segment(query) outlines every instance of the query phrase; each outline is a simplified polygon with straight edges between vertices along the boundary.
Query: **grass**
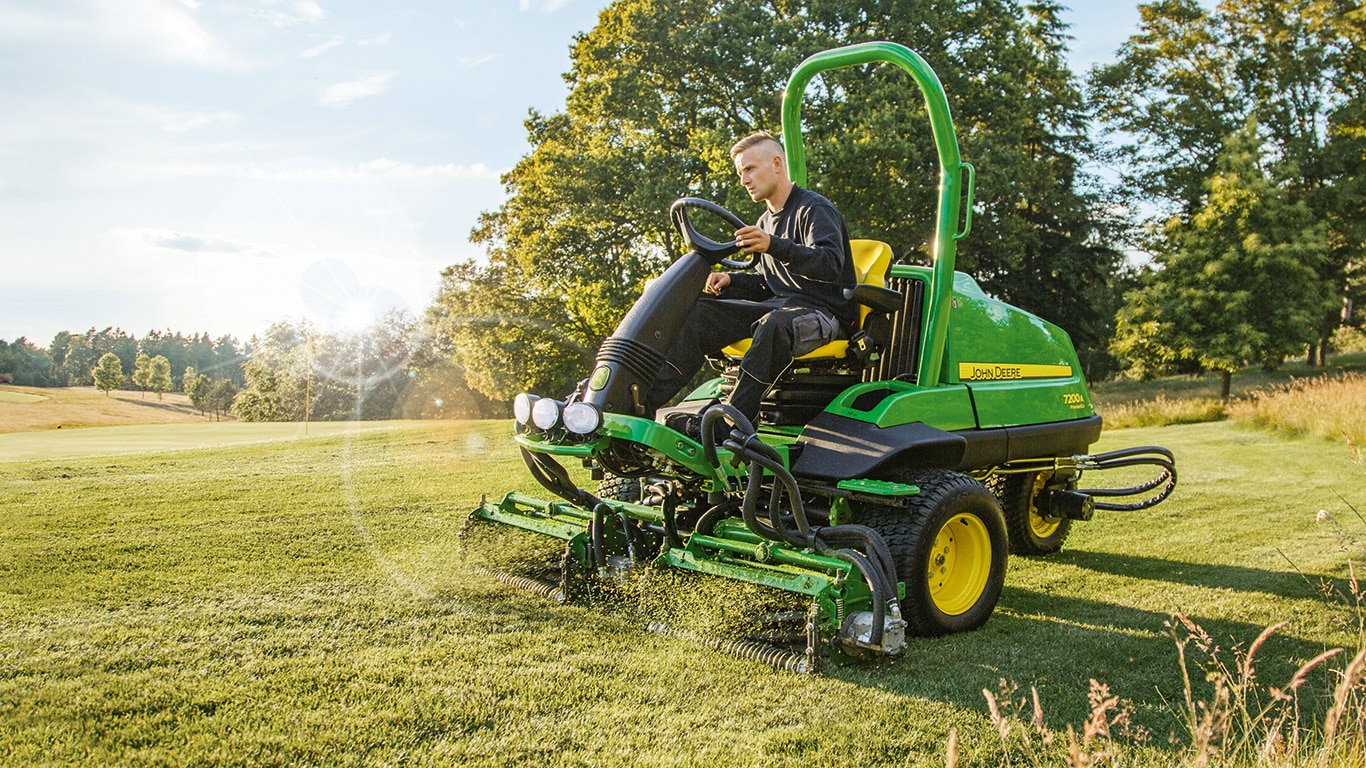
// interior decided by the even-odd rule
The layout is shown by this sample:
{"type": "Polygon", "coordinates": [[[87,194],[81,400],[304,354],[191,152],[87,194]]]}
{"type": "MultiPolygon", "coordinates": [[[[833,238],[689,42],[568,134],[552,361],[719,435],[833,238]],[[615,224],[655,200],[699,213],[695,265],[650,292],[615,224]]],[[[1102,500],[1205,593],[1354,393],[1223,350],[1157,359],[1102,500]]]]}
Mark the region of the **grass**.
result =
{"type": "Polygon", "coordinates": [[[113,427],[0,433],[0,462],[30,459],[69,459],[166,451],[178,451],[202,448],[216,448],[249,443],[299,439],[308,436],[336,435],[361,431],[402,427],[406,422],[314,422],[307,425],[300,422],[246,423],[236,422],[201,422],[195,423],[147,424],[113,427]]]}
{"type": "Polygon", "coordinates": [[[201,422],[205,420],[182,393],[165,393],[160,400],[152,393],[141,393],[119,390],[112,391],[108,396],[92,387],[41,388],[0,385],[0,433],[40,431],[69,428],[162,423],[201,422]]]}
{"type": "MultiPolygon", "coordinates": [[[[1322,413],[1337,409],[1336,398],[1344,393],[1342,387],[1318,396],[1311,394],[1318,382],[1332,388],[1330,383],[1345,378],[1356,382],[1345,389],[1353,390],[1366,372],[1366,352],[1335,355],[1325,367],[1309,368],[1299,361],[1292,361],[1276,371],[1268,372],[1255,368],[1244,369],[1234,376],[1229,405],[1219,399],[1220,380],[1217,374],[1194,377],[1175,376],[1147,381],[1120,380],[1095,384],[1092,393],[1097,412],[1101,414],[1107,429],[1117,429],[1215,421],[1232,417],[1295,431],[1312,431],[1291,424],[1307,424],[1317,421],[1322,413]],[[1300,393],[1299,400],[1311,406],[1299,416],[1281,418],[1276,415],[1280,410],[1302,408],[1280,395],[1292,390],[1300,393]],[[1260,408],[1241,407],[1249,401],[1262,403],[1260,408]]],[[[1343,427],[1330,427],[1317,432],[1335,438],[1340,437],[1343,427]]],[[[1348,408],[1361,402],[1362,394],[1356,393],[1341,406],[1348,408]]],[[[1349,420],[1349,428],[1357,423],[1349,420]]]]}
{"type": "MultiPolygon", "coordinates": [[[[1122,741],[1111,764],[1175,765],[1188,757],[1182,709],[1183,677],[1167,621],[1178,610],[1227,647],[1250,644],[1266,626],[1292,619],[1260,648],[1259,679],[1279,685],[1325,649],[1359,643],[1355,611],[1320,596],[1321,579],[1349,591],[1340,539],[1315,521],[1320,508],[1351,521],[1346,501],[1363,508],[1361,473],[1340,443],[1269,433],[1227,422],[1108,432],[1097,449],[1158,442],[1177,452],[1183,480],[1174,498],[1148,513],[1104,513],[1077,527],[1064,552],[1043,560],[1013,559],[998,611],[981,631],[913,643],[900,661],[830,668],[819,678],[799,678],[643,631],[631,605],[559,606],[471,575],[465,564],[478,558],[456,534],[481,495],[535,489],[508,440],[504,422],[437,422],[358,433],[180,451],[0,462],[5,531],[0,545],[0,764],[713,766],[942,765],[952,732],[959,765],[1024,764],[1017,748],[1003,745],[982,690],[998,691],[1002,678],[1037,692],[1050,723],[1086,723],[1093,677],[1130,704],[1132,725],[1153,734],[1147,743],[1122,741]]],[[[1304,683],[1301,699],[1305,723],[1319,722],[1331,704],[1334,680],[1325,666],[1304,683]]],[[[690,579],[679,601],[696,606],[716,582],[690,579]]],[[[1197,676],[1195,696],[1211,694],[1197,676]]]]}

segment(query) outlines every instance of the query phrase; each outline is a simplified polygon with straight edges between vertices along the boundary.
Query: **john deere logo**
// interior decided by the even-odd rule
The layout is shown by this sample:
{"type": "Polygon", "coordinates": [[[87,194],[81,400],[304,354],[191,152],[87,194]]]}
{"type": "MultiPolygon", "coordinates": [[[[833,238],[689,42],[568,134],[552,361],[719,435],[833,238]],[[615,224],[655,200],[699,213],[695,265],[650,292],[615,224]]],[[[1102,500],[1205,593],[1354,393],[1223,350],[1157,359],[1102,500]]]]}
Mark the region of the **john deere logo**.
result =
{"type": "Polygon", "coordinates": [[[610,377],[611,371],[608,366],[603,365],[597,367],[591,375],[588,386],[590,390],[598,391],[604,388],[607,384],[610,377]]]}
{"type": "Polygon", "coordinates": [[[967,362],[961,362],[959,366],[959,380],[967,381],[1013,380],[1043,378],[1063,378],[1073,376],[1073,371],[1071,365],[1055,365],[967,362]]]}

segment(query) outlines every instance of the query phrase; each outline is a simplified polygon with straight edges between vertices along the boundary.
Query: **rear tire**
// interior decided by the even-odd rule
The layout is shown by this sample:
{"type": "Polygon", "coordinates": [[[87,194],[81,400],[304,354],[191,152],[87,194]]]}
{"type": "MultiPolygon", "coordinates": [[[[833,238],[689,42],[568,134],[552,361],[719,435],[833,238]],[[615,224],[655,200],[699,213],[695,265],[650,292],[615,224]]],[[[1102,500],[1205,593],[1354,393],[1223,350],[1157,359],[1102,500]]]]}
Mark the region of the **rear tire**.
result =
{"type": "Polygon", "coordinates": [[[1052,472],[1013,474],[998,478],[995,486],[1006,521],[1011,553],[1016,555],[1037,556],[1052,554],[1061,549],[1069,533],[1072,520],[1060,517],[1047,517],[1039,513],[1038,502],[1052,476],[1052,472]]]}
{"type": "Polygon", "coordinates": [[[976,630],[988,620],[999,598],[1004,582],[1008,543],[1005,522],[996,498],[976,481],[966,475],[940,470],[911,472],[893,479],[920,487],[921,493],[913,497],[908,507],[875,507],[861,514],[858,521],[879,531],[890,547],[899,575],[905,585],[906,598],[900,605],[910,633],[926,637],[976,630]]]}

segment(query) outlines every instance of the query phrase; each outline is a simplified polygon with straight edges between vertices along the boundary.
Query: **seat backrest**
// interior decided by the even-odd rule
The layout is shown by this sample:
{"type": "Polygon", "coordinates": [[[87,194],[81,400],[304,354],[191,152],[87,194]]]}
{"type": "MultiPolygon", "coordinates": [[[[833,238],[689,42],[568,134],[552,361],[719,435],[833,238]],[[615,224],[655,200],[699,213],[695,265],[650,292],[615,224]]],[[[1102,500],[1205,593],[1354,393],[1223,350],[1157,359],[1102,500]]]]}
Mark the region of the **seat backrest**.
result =
{"type": "MultiPolygon", "coordinates": [[[[886,287],[886,274],[892,258],[892,248],[884,242],[866,239],[850,240],[851,251],[858,283],[872,285],[879,287],[886,287]]],[[[860,305],[859,310],[858,328],[862,328],[871,311],[869,307],[860,305]]]]}
{"type": "Polygon", "coordinates": [[[886,287],[886,273],[892,259],[892,248],[884,242],[865,239],[850,240],[851,251],[858,283],[886,287]]]}

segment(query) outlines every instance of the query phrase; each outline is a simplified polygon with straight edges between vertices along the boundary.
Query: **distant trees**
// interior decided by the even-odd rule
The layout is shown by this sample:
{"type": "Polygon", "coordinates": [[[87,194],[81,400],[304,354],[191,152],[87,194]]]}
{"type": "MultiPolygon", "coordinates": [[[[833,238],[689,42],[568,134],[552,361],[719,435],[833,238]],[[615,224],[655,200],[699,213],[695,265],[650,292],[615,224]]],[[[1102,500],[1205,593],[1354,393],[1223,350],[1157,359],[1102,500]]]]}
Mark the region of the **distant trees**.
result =
{"type": "Polygon", "coordinates": [[[112,352],[119,356],[126,370],[136,371],[136,361],[140,354],[152,359],[160,356],[166,359],[172,371],[171,385],[163,391],[183,388],[183,382],[174,375],[189,366],[218,377],[229,379],[239,386],[242,382],[242,363],[247,353],[232,336],[213,337],[206,333],[197,333],[188,337],[179,333],[151,331],[141,340],[117,328],[108,328],[98,331],[92,327],[82,335],[65,331],[57,333],[47,351],[50,361],[47,378],[50,386],[88,386],[92,384],[91,372],[97,360],[105,353],[112,352]]]}
{"type": "Polygon", "coordinates": [[[0,378],[14,385],[42,387],[51,385],[51,374],[52,362],[50,356],[46,351],[35,346],[24,337],[19,337],[11,343],[0,339],[0,378]]]}
{"type": "Polygon", "coordinates": [[[253,355],[245,367],[245,385],[232,403],[232,413],[243,421],[299,421],[307,415],[316,420],[362,419],[389,419],[398,415],[431,413],[431,409],[409,402],[411,395],[454,404],[470,400],[463,381],[449,375],[448,367],[425,351],[417,322],[403,313],[392,313],[359,332],[348,334],[327,334],[306,323],[279,322],[271,326],[261,338],[252,340],[253,355]],[[426,367],[430,373],[419,375],[419,368],[426,367]]]}
{"type": "Polygon", "coordinates": [[[112,352],[107,352],[100,358],[97,365],[91,372],[91,378],[95,387],[103,391],[108,396],[110,391],[122,386],[125,381],[125,375],[122,363],[118,355],[112,352]]]}

